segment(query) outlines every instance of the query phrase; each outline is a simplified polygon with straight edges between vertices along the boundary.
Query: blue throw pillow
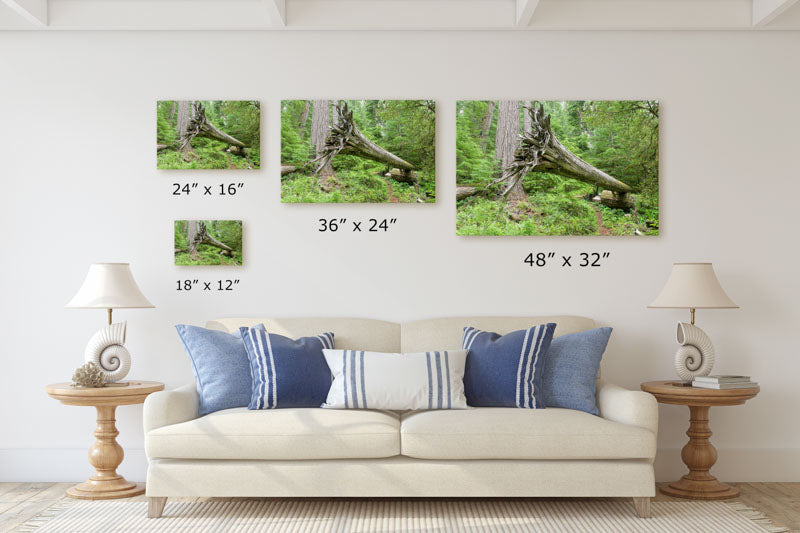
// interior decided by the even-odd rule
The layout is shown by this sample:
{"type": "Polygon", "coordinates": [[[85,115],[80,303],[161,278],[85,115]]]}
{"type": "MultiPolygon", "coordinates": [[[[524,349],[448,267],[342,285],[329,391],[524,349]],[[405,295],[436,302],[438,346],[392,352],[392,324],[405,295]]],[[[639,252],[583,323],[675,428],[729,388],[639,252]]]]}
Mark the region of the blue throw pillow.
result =
{"type": "Polygon", "coordinates": [[[320,407],[325,401],[332,382],[332,376],[323,354],[322,349],[334,349],[334,333],[324,333],[315,337],[305,337],[295,340],[280,335],[267,333],[264,329],[242,327],[240,330],[248,356],[252,378],[252,385],[248,409],[258,409],[320,407]]]}
{"type": "Polygon", "coordinates": [[[523,330],[515,331],[502,336],[496,333],[485,332],[471,327],[464,328],[462,348],[468,351],[464,378],[465,394],[469,405],[479,407],[513,407],[537,409],[545,407],[541,388],[544,360],[552,339],[556,324],[550,323],[523,330]]]}
{"type": "MultiPolygon", "coordinates": [[[[247,406],[250,400],[251,386],[251,379],[249,359],[239,331],[232,334],[226,332],[185,325],[177,325],[176,328],[186,351],[191,360],[200,402],[198,414],[202,416],[220,410],[247,406]]],[[[264,325],[255,326],[263,331],[264,325]]]]}
{"type": "Polygon", "coordinates": [[[553,340],[548,351],[543,373],[543,388],[546,407],[558,407],[579,410],[596,415],[600,414],[596,405],[595,386],[600,363],[612,331],[610,326],[561,336],[553,340]]]}

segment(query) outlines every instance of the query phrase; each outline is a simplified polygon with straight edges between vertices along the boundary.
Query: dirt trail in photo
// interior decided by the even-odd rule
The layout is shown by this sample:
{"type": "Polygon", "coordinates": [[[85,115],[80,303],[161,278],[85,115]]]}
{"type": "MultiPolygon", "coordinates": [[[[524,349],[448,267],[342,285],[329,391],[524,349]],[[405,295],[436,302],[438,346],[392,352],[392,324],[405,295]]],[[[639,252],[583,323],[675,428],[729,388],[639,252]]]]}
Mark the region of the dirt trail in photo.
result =
{"type": "Polygon", "coordinates": [[[401,200],[398,197],[394,196],[393,191],[393,187],[389,180],[388,179],[384,181],[386,181],[387,189],[388,189],[389,201],[391,203],[397,203],[401,200]]]}
{"type": "Polygon", "coordinates": [[[592,205],[596,215],[596,221],[599,233],[603,236],[607,236],[610,235],[610,231],[603,226],[603,216],[601,210],[596,206],[592,205]]]}

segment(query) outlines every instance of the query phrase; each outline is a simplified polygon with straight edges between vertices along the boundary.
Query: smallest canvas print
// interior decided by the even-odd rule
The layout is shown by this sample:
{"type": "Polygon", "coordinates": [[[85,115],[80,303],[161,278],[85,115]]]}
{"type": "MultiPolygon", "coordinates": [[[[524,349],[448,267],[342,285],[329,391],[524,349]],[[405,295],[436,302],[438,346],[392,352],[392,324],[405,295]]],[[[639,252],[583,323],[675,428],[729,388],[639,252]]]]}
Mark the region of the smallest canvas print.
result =
{"type": "Polygon", "coordinates": [[[199,100],[157,101],[157,169],[227,169],[236,170],[260,168],[260,101],[217,100],[211,101],[199,100]]]}
{"type": "Polygon", "coordinates": [[[175,265],[183,266],[207,265],[242,266],[242,220],[179,220],[174,222],[174,247],[175,265]]]}

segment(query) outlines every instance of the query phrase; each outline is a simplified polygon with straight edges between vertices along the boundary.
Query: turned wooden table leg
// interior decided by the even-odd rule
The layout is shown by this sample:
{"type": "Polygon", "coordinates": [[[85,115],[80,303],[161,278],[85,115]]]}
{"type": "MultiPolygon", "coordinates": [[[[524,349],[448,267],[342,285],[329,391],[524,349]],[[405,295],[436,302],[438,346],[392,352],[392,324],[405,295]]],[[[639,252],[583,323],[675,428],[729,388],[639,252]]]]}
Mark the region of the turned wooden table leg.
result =
{"type": "Polygon", "coordinates": [[[682,450],[682,459],[689,469],[689,473],[685,475],[679,480],[661,488],[662,493],[672,496],[683,498],[713,500],[736,498],[739,494],[739,490],[719,481],[710,473],[711,467],[717,462],[717,451],[709,440],[712,434],[709,425],[709,406],[690,406],[690,426],[687,432],[689,441],[682,450]]]}
{"type": "Polygon", "coordinates": [[[123,448],[117,443],[116,438],[119,433],[115,425],[115,405],[96,406],[97,414],[97,426],[94,433],[96,440],[89,451],[89,461],[96,471],[86,482],[77,485],[67,490],[67,495],[73,498],[82,499],[112,499],[128,497],[143,494],[145,490],[144,485],[129,482],[115,471],[124,458],[123,448]]]}

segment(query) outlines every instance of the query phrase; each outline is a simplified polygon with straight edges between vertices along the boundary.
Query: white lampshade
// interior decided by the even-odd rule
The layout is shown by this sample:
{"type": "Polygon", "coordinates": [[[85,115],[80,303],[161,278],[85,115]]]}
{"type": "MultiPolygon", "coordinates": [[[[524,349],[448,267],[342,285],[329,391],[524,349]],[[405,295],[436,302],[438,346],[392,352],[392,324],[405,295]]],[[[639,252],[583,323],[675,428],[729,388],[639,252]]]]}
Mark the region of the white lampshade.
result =
{"type": "Polygon", "coordinates": [[[662,291],[648,307],[653,308],[688,308],[692,309],[737,308],[739,307],[730,299],[721,286],[716,276],[711,263],[675,263],[671,273],[662,291]]]}
{"type": "Polygon", "coordinates": [[[141,292],[133,277],[128,263],[96,263],[90,265],[89,270],[83,284],[77,293],[65,307],[70,308],[97,308],[108,309],[131,308],[153,308],[154,306],[141,292]]]}

